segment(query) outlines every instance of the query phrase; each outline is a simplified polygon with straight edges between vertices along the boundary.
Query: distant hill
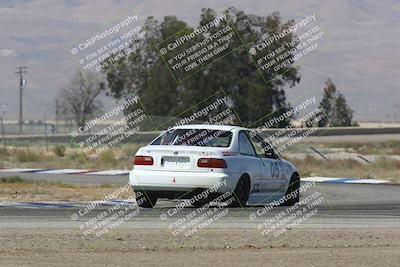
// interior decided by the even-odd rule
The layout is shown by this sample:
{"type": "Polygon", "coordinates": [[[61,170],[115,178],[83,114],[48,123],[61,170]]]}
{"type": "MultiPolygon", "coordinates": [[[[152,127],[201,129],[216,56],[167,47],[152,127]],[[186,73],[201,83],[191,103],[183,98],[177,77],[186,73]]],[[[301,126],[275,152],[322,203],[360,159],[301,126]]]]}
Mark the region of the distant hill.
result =
{"type": "Polygon", "coordinates": [[[199,18],[199,12],[202,7],[210,7],[220,11],[229,6],[234,6],[247,12],[262,15],[267,15],[279,10],[284,19],[303,17],[315,13],[320,25],[326,34],[318,50],[300,61],[302,77],[300,84],[294,88],[286,90],[293,105],[306,97],[315,95],[320,98],[324,80],[330,76],[340,91],[344,93],[355,113],[356,120],[371,120],[400,121],[399,109],[394,104],[400,104],[400,75],[398,74],[400,58],[398,51],[400,36],[400,2],[396,0],[375,1],[371,0],[301,1],[278,0],[270,1],[261,0],[253,1],[190,1],[186,0],[172,1],[167,5],[165,1],[157,1],[99,0],[95,1],[71,0],[60,1],[46,0],[2,0],[0,4],[0,114],[5,110],[10,119],[15,118],[18,111],[18,81],[14,71],[18,65],[28,65],[27,86],[25,94],[25,107],[27,120],[41,118],[45,112],[50,116],[54,109],[53,100],[59,87],[67,82],[77,67],[70,53],[70,49],[81,39],[87,38],[93,33],[106,27],[130,14],[138,14],[141,21],[148,16],[162,17],[166,15],[175,15],[181,19],[195,25],[199,18]]]}

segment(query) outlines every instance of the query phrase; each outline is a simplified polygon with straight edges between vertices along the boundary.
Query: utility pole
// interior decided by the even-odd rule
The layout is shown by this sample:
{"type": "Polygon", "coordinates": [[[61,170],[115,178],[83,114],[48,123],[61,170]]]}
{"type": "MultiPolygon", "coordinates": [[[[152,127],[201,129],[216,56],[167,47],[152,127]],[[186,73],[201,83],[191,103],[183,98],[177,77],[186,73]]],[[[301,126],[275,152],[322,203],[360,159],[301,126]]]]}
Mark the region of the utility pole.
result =
{"type": "Polygon", "coordinates": [[[23,132],[23,109],[22,95],[22,91],[26,84],[25,80],[23,78],[23,73],[24,75],[27,71],[27,67],[25,66],[19,66],[21,67],[17,67],[17,71],[14,73],[19,74],[20,78],[19,87],[19,133],[22,134],[23,132]]]}
{"type": "Polygon", "coordinates": [[[47,127],[46,114],[44,114],[44,121],[45,131],[46,147],[46,152],[48,152],[48,140],[49,142],[48,137],[48,131],[47,127]]]}
{"type": "Polygon", "coordinates": [[[60,113],[59,106],[59,101],[57,98],[56,103],[56,109],[55,124],[55,133],[58,133],[58,129],[59,113],[60,113]]]}
{"type": "Polygon", "coordinates": [[[0,116],[1,131],[2,135],[2,140],[4,150],[6,148],[5,135],[3,120],[3,116],[0,116]]]}

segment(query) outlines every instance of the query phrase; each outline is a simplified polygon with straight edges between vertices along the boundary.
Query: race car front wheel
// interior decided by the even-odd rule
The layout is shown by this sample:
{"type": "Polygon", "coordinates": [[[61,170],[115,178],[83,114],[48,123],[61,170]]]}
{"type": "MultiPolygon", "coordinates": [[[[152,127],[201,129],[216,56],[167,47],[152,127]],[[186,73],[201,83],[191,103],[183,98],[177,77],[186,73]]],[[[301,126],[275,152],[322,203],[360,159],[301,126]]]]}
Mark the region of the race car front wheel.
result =
{"type": "Polygon", "coordinates": [[[290,181],[285,196],[286,201],[282,204],[285,206],[292,206],[299,202],[300,196],[300,191],[299,193],[300,185],[300,178],[298,174],[294,173],[292,176],[290,181]]]}

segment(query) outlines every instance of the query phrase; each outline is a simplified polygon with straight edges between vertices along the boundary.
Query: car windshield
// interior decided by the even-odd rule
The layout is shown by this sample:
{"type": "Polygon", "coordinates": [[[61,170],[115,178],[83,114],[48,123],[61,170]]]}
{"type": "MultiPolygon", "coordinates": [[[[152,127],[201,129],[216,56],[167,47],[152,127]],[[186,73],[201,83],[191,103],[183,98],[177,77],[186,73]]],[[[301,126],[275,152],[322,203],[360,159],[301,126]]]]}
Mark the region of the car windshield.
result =
{"type": "Polygon", "coordinates": [[[203,129],[173,129],[164,133],[151,143],[151,145],[170,145],[193,146],[216,147],[227,147],[230,145],[232,138],[232,132],[228,131],[217,130],[203,129]]]}

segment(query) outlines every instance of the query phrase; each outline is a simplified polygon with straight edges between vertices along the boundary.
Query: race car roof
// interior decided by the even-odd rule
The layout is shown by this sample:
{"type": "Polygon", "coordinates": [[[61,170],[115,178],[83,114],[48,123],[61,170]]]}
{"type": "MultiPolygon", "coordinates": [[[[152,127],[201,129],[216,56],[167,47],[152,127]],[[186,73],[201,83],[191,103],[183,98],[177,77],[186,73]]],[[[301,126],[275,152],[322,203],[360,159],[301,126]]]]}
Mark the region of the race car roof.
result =
{"type": "Polygon", "coordinates": [[[239,126],[229,125],[216,125],[198,124],[191,124],[193,125],[188,125],[176,126],[172,128],[175,129],[202,129],[217,130],[230,131],[234,129],[247,129],[239,126]]]}

